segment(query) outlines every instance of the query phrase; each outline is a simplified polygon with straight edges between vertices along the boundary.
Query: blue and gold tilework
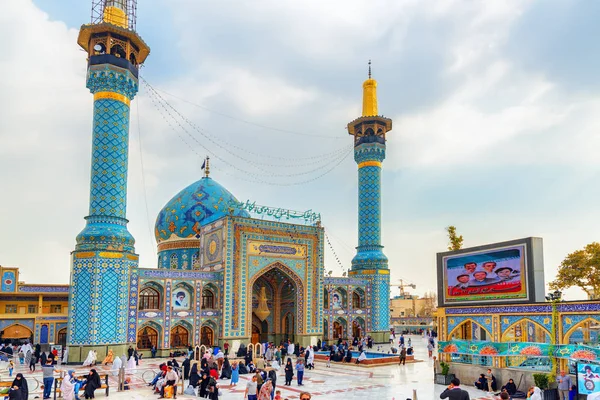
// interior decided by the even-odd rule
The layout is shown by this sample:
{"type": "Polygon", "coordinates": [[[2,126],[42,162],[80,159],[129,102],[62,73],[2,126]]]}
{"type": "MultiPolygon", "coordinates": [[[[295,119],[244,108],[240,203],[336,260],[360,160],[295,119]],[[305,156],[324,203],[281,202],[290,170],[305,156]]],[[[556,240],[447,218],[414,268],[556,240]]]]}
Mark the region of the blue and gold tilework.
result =
{"type": "Polygon", "coordinates": [[[389,305],[389,279],[388,258],[384,255],[381,243],[381,171],[382,163],[385,158],[385,144],[375,142],[373,143],[361,143],[354,148],[354,157],[358,167],[358,202],[359,206],[358,227],[359,234],[357,252],[352,261],[351,276],[368,279],[367,296],[369,303],[366,326],[369,331],[388,331],[390,322],[389,305]]]}
{"type": "Polygon", "coordinates": [[[129,292],[129,269],[137,265],[137,259],[118,252],[74,252],[72,265],[73,269],[69,308],[68,335],[69,345],[96,345],[122,343],[127,343],[127,323],[129,292]]]}

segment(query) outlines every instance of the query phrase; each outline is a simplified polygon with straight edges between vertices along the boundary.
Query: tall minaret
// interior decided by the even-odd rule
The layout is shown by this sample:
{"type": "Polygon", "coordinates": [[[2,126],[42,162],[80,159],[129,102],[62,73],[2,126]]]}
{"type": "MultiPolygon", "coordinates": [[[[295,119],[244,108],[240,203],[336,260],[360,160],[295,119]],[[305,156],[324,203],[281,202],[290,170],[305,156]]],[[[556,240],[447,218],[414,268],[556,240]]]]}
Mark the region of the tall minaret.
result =
{"type": "Polygon", "coordinates": [[[127,346],[127,321],[129,297],[129,269],[138,265],[138,257],[134,249],[134,239],[127,229],[126,213],[130,104],[138,90],[138,72],[141,65],[149,54],[149,48],[135,31],[136,0],[93,0],[91,23],[81,27],[77,43],[88,53],[87,87],[94,96],[92,153],[89,214],[86,218],[86,226],[76,239],[76,249],[72,253],[68,329],[69,361],[77,362],[85,359],[89,350],[97,350],[99,358],[106,353],[108,346],[118,355],[123,354],[127,346]]]}
{"type": "Polygon", "coordinates": [[[362,116],[349,123],[348,128],[349,134],[354,136],[354,158],[358,166],[358,189],[359,212],[358,227],[359,237],[356,257],[352,259],[352,266],[349,275],[369,280],[370,302],[367,331],[373,337],[376,342],[387,342],[388,338],[390,318],[389,311],[389,279],[388,258],[383,254],[381,242],[381,171],[386,149],[386,133],[392,129],[392,123],[391,119],[378,115],[377,98],[376,90],[377,82],[371,78],[371,63],[369,60],[369,68],[368,79],[363,82],[363,105],[362,116]]]}

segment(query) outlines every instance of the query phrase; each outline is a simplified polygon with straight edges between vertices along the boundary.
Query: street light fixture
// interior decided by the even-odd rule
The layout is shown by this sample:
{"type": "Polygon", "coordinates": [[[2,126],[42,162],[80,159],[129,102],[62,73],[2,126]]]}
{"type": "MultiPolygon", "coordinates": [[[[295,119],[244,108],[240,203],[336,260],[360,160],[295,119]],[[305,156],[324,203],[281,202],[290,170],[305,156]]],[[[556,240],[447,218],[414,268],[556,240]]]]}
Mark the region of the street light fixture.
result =
{"type": "Polygon", "coordinates": [[[544,298],[548,301],[560,301],[562,296],[562,292],[559,290],[555,290],[554,292],[548,293],[548,295],[544,298]]]}

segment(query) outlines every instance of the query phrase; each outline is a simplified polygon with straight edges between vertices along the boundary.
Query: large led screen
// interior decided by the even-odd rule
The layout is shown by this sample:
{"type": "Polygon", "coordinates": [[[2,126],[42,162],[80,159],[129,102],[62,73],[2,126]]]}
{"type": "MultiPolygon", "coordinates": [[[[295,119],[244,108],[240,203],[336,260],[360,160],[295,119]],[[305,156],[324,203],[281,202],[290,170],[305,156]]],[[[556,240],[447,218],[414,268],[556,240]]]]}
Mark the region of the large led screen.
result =
{"type": "Polygon", "coordinates": [[[528,288],[527,248],[525,243],[506,247],[490,248],[483,250],[457,254],[452,254],[442,257],[443,286],[444,290],[443,296],[445,304],[458,303],[466,303],[491,302],[499,300],[528,300],[528,288]]]}

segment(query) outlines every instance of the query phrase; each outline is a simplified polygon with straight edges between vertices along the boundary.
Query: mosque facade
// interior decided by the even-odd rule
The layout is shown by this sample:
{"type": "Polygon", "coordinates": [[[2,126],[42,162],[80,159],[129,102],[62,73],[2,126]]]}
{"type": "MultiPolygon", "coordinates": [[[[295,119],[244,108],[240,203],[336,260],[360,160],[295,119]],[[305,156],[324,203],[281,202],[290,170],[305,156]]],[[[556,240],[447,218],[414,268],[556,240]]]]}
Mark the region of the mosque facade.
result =
{"type": "Polygon", "coordinates": [[[359,180],[359,244],[348,277],[324,276],[324,230],[319,220],[269,220],[253,217],[230,192],[211,177],[208,164],[204,176],[175,195],[158,214],[154,231],[158,247],[158,265],[153,268],[142,268],[134,248],[134,239],[127,229],[126,208],[128,153],[129,109],[138,88],[138,69],[151,51],[135,30],[135,17],[124,1],[105,0],[95,5],[98,17],[81,28],[78,43],[88,54],[87,87],[94,96],[94,109],[89,214],[72,255],[67,330],[67,343],[70,361],[81,362],[92,348],[102,357],[110,349],[123,354],[130,345],[145,351],[155,346],[159,354],[190,345],[222,345],[226,340],[235,350],[240,343],[291,340],[302,345],[316,344],[319,339],[328,341],[370,335],[377,341],[386,341],[389,330],[389,268],[381,243],[381,169],[385,154],[385,135],[391,128],[391,120],[377,115],[376,81],[369,76],[363,85],[363,115],[348,125],[348,131],[353,137],[359,180]]]}

